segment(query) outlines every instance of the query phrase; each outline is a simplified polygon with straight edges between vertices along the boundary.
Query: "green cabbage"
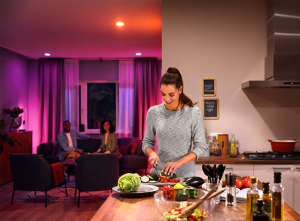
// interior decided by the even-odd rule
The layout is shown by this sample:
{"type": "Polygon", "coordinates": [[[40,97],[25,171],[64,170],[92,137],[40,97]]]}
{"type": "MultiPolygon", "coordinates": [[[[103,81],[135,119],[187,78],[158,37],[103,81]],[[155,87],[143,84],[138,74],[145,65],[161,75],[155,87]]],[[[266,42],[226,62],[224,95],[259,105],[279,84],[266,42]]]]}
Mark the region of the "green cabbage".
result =
{"type": "Polygon", "coordinates": [[[134,174],[128,173],[123,175],[119,178],[118,183],[119,189],[125,192],[132,192],[138,189],[141,183],[139,175],[136,173],[134,174]]]}

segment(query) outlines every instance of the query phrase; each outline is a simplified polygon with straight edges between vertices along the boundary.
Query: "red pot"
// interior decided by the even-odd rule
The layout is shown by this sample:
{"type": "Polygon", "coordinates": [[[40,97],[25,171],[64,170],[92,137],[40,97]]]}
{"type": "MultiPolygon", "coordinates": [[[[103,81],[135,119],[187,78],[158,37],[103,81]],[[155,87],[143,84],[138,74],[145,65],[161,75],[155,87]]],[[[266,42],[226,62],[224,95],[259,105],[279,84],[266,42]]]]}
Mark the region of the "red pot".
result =
{"type": "Polygon", "coordinates": [[[298,140],[299,139],[295,139],[293,140],[269,140],[267,141],[271,142],[272,151],[277,152],[287,153],[288,152],[293,152],[294,150],[295,145],[298,140]]]}

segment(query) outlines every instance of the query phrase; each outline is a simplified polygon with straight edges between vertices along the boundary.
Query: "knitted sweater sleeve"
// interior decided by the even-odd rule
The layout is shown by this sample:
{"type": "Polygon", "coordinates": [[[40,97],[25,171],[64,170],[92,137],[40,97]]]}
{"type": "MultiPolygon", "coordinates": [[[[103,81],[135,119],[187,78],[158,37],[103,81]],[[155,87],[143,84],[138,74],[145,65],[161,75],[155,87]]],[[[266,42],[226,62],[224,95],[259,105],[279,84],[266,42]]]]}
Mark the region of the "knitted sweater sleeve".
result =
{"type": "Polygon", "coordinates": [[[145,131],[142,148],[143,152],[147,155],[145,151],[148,147],[152,147],[150,148],[154,149],[155,143],[156,142],[155,137],[156,133],[154,124],[155,122],[155,116],[154,109],[152,108],[150,108],[147,113],[146,122],[146,126],[145,131]]]}

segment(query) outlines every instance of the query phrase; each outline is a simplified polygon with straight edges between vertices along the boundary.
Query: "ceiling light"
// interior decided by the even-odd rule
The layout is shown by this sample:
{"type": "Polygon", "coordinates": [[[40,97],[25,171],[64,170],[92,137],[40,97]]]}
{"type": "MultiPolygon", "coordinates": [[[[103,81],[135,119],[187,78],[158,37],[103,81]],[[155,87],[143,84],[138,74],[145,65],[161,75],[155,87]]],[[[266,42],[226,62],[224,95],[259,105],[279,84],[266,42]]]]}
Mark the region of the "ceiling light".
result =
{"type": "Polygon", "coordinates": [[[50,53],[45,53],[45,56],[50,56],[50,53]]]}
{"type": "Polygon", "coordinates": [[[135,54],[138,56],[140,56],[142,54],[139,52],[135,54]]]}
{"type": "Polygon", "coordinates": [[[117,22],[116,25],[119,26],[124,26],[124,23],[122,22],[117,22]]]}

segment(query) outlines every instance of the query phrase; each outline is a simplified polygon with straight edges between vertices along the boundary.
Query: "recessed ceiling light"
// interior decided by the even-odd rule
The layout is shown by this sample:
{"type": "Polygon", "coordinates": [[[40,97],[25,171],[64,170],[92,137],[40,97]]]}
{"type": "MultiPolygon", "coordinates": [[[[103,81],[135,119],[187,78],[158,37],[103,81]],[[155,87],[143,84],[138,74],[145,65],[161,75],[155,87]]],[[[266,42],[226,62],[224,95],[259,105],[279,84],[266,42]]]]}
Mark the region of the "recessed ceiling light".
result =
{"type": "Polygon", "coordinates": [[[50,53],[45,53],[45,56],[50,56],[50,53]]]}
{"type": "Polygon", "coordinates": [[[138,56],[140,56],[142,54],[139,52],[135,54],[138,56]]]}
{"type": "Polygon", "coordinates": [[[119,26],[124,26],[124,23],[122,22],[117,22],[116,25],[119,26]]]}

